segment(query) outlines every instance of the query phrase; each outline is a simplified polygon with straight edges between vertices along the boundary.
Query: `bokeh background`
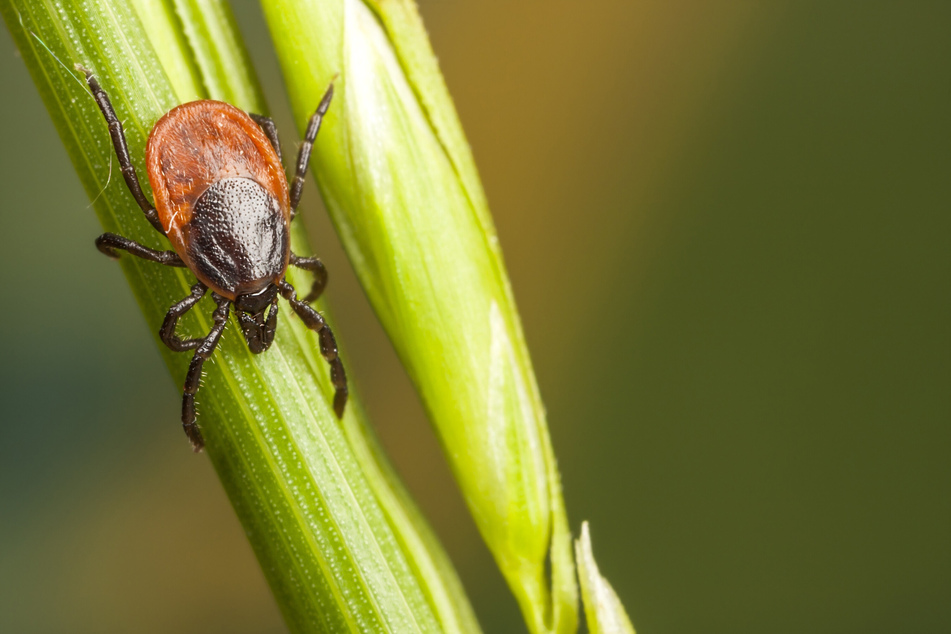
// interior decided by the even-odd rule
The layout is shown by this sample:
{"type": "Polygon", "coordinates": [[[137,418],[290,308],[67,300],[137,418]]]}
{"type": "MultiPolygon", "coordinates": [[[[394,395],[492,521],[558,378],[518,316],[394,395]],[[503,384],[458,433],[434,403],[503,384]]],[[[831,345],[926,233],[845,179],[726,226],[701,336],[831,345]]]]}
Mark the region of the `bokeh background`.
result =
{"type": "MultiPolygon", "coordinates": [[[[537,0],[423,1],[420,6],[484,178],[546,403],[572,525],[591,520],[596,556],[642,633],[946,633],[951,631],[951,260],[951,2],[537,0]]],[[[177,422],[179,397],[117,267],[93,249],[97,222],[7,32],[0,32],[0,288],[4,289],[0,383],[0,632],[283,632],[280,616],[206,457],[193,457],[177,422]]],[[[307,224],[332,273],[330,295],[355,375],[379,433],[454,558],[486,633],[524,631],[516,607],[467,515],[411,387],[365,301],[311,185],[305,195],[307,224]]],[[[234,5],[287,142],[294,129],[257,6],[241,1],[234,5]]]]}

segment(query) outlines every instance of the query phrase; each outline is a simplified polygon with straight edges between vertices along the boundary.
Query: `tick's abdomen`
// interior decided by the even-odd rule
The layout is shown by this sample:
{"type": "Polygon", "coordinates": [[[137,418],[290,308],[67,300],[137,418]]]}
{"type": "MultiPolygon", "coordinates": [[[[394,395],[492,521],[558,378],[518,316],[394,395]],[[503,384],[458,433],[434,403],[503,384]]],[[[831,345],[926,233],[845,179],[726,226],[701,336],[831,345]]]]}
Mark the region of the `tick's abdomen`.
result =
{"type": "Polygon", "coordinates": [[[265,188],[251,178],[226,178],[216,182],[199,197],[194,206],[191,219],[183,228],[188,257],[197,274],[209,280],[212,286],[232,297],[242,294],[257,292],[278,279],[285,270],[289,254],[289,237],[279,203],[265,188]]]}

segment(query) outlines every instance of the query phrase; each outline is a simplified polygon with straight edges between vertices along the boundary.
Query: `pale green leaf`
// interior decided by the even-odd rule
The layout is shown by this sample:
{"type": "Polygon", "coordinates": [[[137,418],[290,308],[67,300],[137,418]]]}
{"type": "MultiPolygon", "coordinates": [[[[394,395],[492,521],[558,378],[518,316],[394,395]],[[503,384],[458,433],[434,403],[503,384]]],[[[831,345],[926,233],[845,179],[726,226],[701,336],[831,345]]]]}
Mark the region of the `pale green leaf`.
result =
{"type": "Polygon", "coordinates": [[[582,525],[581,536],[575,542],[576,560],[588,628],[591,634],[635,634],[634,629],[622,604],[611,585],[600,573],[593,554],[588,523],[584,521],[582,525]]]}

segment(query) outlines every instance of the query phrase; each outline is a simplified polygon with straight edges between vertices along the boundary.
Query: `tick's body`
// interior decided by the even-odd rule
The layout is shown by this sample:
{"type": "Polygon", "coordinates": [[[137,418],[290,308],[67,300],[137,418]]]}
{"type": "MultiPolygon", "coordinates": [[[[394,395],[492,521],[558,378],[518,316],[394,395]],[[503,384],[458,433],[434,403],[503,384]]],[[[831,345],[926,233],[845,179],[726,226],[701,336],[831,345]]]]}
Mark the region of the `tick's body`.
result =
{"type": "Polygon", "coordinates": [[[259,292],[282,277],[289,263],[289,237],[290,207],[287,183],[280,159],[261,129],[247,114],[228,104],[214,101],[197,101],[178,106],[160,119],[152,129],[146,152],[147,169],[160,221],[174,249],[199,280],[218,294],[232,300],[240,295],[259,292]]]}
{"type": "Polygon", "coordinates": [[[166,113],[152,128],[146,152],[148,178],[155,197],[154,208],[142,192],[128,152],[121,126],[107,96],[89,70],[77,67],[85,73],[91,91],[105,117],[127,185],[151,224],[171,241],[174,251],[157,251],[109,232],[96,239],[98,249],[114,258],[120,250],[167,265],[189,268],[198,279],[189,296],[170,308],[159,333],[164,343],[175,351],[196,350],[184,386],[182,424],[197,452],[204,443],[196,423],[195,403],[203,362],[210,357],[222,335],[232,305],[252,353],[264,352],[273,342],[278,312],[278,295],[283,296],[308,327],[319,333],[321,352],[331,366],[331,381],[336,389],[333,408],[341,417],[347,398],[347,382],[332,333],[321,315],[308,304],[320,295],[326,282],[326,272],[319,259],[299,257],[290,251],[289,226],[299,201],[311,149],[333,92],[329,89],[311,119],[299,152],[295,177],[289,189],[284,173],[275,126],[269,118],[247,114],[228,104],[206,100],[183,104],[166,113]],[[210,288],[218,308],[214,312],[214,325],[206,337],[181,340],[175,333],[178,319],[197,304],[210,288]],[[315,273],[314,288],[302,302],[285,276],[289,264],[315,273]]]}

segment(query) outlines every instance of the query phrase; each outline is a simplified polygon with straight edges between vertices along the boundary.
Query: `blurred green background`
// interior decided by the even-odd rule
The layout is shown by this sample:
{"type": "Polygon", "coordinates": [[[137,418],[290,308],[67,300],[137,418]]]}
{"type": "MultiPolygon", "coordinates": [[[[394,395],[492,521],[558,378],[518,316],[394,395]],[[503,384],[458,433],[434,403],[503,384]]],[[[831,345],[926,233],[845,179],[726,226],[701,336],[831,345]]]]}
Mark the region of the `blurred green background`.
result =
{"type": "MultiPolygon", "coordinates": [[[[946,633],[951,631],[951,261],[951,2],[659,1],[426,1],[420,6],[482,172],[547,406],[573,528],[590,519],[596,557],[630,612],[639,633],[946,633]]],[[[177,422],[179,397],[117,267],[92,248],[99,227],[9,36],[0,32],[0,236],[0,283],[6,294],[0,380],[0,632],[282,632],[280,616],[206,457],[193,457],[177,422]]],[[[381,437],[450,551],[487,633],[524,631],[515,605],[468,517],[410,385],[370,311],[311,186],[305,194],[305,220],[331,271],[330,295],[354,374],[381,437]]],[[[256,5],[234,4],[287,143],[294,129],[256,5]]]]}

